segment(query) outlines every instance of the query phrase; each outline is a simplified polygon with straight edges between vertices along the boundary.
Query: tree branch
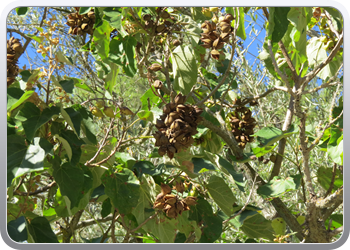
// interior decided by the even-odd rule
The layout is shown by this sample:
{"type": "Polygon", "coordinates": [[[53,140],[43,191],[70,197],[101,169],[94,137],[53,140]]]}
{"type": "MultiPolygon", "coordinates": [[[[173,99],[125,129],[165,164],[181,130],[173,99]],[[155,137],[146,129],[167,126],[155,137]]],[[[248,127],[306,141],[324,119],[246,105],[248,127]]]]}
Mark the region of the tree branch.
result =
{"type": "Polygon", "coordinates": [[[336,45],[331,52],[327,58],[320,64],[310,72],[304,77],[302,79],[302,86],[299,91],[301,91],[305,88],[306,84],[308,84],[323,68],[331,62],[331,61],[336,55],[340,48],[340,47],[343,43],[343,32],[342,32],[338,41],[336,45]]]}

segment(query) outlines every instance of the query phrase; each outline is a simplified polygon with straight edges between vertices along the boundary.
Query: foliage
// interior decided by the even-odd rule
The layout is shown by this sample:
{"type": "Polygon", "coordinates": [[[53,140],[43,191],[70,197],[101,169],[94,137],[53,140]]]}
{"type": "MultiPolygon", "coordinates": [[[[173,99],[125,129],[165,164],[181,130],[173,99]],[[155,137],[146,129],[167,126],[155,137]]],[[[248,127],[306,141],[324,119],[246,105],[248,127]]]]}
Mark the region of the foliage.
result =
{"type": "Polygon", "coordinates": [[[20,37],[23,46],[17,78],[7,89],[7,227],[9,236],[15,241],[33,243],[106,243],[167,243],[308,242],[312,243],[331,242],[339,239],[342,226],[343,164],[343,17],[335,8],[305,7],[96,7],[18,7],[10,13],[7,22],[8,37],[20,37]],[[77,19],[73,30],[67,24],[77,19]],[[91,32],[85,32],[84,28],[92,26],[91,32]],[[235,120],[239,110],[243,117],[235,120]],[[250,129],[249,136],[241,133],[250,129]],[[326,221],[325,226],[318,221],[326,221]]]}

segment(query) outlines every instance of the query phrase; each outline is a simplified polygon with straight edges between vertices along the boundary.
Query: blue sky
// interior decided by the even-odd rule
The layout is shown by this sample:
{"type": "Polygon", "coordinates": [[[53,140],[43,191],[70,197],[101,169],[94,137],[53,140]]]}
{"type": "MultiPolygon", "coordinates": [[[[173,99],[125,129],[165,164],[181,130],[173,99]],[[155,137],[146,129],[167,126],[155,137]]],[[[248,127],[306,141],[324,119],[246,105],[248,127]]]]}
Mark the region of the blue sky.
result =
{"type": "MultiPolygon", "coordinates": [[[[258,50],[258,45],[261,47],[264,40],[266,34],[264,29],[262,30],[255,40],[254,41],[255,36],[253,33],[250,35],[252,28],[254,28],[259,31],[262,29],[263,22],[265,21],[262,16],[261,13],[259,13],[257,23],[258,24],[254,26],[256,27],[250,26],[249,25],[249,21],[250,23],[251,19],[247,14],[246,17],[246,21],[245,23],[246,27],[246,31],[247,37],[243,44],[245,49],[252,41],[252,43],[249,47],[249,51],[250,52],[246,53],[245,59],[249,62],[247,63],[253,63],[259,53],[258,50]]],[[[27,69],[29,66],[27,58],[27,54],[26,56],[25,54],[19,59],[18,64],[21,69],[24,65],[27,65],[27,69]]],[[[33,58],[38,55],[36,51],[29,46],[27,49],[28,57],[33,58]]],[[[13,36],[17,38],[21,38],[21,36],[13,32],[13,36]]],[[[7,35],[8,39],[9,37],[9,32],[7,35]]],[[[259,12],[263,12],[261,10],[259,12]]]]}

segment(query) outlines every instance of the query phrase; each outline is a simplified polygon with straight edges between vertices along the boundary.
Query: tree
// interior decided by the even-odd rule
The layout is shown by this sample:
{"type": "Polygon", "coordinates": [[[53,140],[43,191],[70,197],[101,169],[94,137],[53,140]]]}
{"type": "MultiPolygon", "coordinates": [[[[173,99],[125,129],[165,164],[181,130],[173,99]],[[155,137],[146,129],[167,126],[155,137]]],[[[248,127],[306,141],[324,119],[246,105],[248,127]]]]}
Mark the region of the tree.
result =
{"type": "Polygon", "coordinates": [[[343,157],[343,19],[337,9],[313,7],[209,7],[105,7],[33,8],[21,7],[11,12],[8,19],[7,66],[7,185],[8,231],[11,238],[19,242],[114,242],[174,243],[209,242],[302,242],[323,243],[338,240],[343,230],[343,177],[342,173],[343,157]]]}

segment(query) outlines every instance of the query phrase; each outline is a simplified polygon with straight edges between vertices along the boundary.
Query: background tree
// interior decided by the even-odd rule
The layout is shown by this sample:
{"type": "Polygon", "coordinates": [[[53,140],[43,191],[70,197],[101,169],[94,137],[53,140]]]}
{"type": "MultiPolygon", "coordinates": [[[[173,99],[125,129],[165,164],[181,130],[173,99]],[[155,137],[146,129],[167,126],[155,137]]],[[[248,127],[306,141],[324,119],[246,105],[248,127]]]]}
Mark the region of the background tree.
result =
{"type": "Polygon", "coordinates": [[[234,7],[164,7],[80,7],[45,8],[17,8],[8,17],[8,68],[8,77],[12,77],[18,57],[18,75],[7,91],[7,119],[8,151],[7,156],[8,230],[11,238],[20,242],[202,242],[333,242],[342,234],[343,166],[343,103],[342,69],[343,65],[343,22],[341,14],[333,8],[305,7],[252,8],[234,7]]]}

